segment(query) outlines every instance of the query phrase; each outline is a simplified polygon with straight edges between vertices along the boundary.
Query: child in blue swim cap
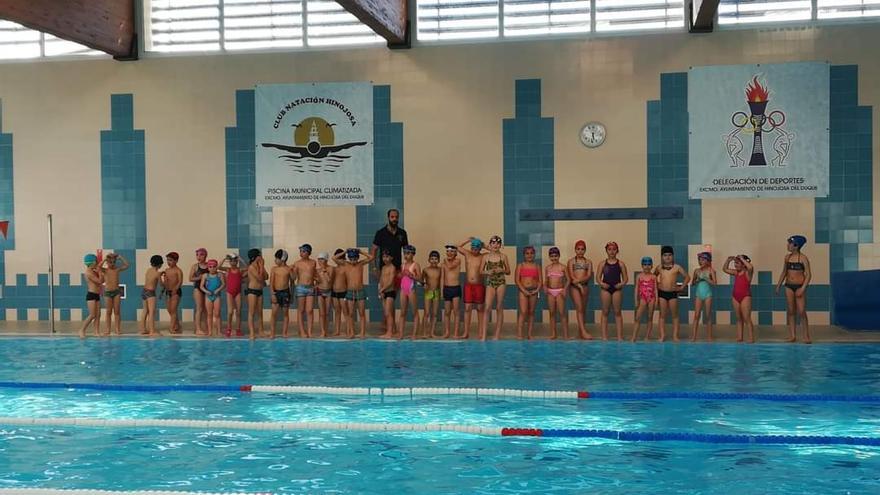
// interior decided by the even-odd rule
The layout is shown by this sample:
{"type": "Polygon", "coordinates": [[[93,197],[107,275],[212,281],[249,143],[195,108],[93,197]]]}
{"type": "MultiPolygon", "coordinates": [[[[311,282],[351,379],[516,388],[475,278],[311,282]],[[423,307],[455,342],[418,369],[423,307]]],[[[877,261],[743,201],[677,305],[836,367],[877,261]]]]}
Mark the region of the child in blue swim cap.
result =
{"type": "Polygon", "coordinates": [[[789,330],[788,342],[795,342],[798,319],[803,327],[804,343],[811,343],[808,320],[806,310],[806,291],[811,279],[811,271],[809,258],[800,251],[808,240],[802,235],[792,235],[787,240],[788,253],[785,257],[782,271],[776,287],[777,295],[784,284],[787,307],[787,322],[789,330]]]}

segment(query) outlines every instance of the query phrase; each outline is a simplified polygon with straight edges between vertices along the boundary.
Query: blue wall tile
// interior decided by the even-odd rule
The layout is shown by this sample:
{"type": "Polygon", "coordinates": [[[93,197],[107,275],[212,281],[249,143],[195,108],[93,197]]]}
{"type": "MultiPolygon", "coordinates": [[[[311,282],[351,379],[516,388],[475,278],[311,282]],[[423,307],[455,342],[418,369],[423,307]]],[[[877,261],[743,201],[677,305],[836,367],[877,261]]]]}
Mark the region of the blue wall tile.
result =
{"type": "MultiPolygon", "coordinates": [[[[357,246],[367,248],[371,247],[375,233],[387,223],[387,209],[398,208],[401,212],[400,226],[405,228],[404,189],[403,136],[404,127],[402,122],[391,122],[391,87],[387,85],[373,87],[374,125],[374,149],[374,204],[370,206],[356,206],[356,238],[357,246]]],[[[371,321],[382,321],[382,310],[377,293],[376,281],[371,272],[370,282],[365,288],[368,296],[367,305],[371,321]]],[[[339,246],[345,248],[352,246],[339,246]]]]}
{"type": "Polygon", "coordinates": [[[255,123],[254,119],[255,95],[254,90],[238,90],[235,95],[236,109],[236,126],[225,128],[226,166],[227,245],[238,249],[243,257],[250,248],[270,247],[274,245],[273,234],[273,219],[271,207],[257,207],[255,199],[255,123]]]}

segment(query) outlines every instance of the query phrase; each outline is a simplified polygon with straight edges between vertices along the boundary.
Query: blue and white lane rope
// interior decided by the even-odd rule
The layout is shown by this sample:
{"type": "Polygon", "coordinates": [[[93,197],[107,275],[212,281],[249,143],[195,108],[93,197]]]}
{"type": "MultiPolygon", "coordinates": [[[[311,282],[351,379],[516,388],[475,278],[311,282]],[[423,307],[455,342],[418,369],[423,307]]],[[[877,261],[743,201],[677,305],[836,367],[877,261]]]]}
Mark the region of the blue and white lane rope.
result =
{"type": "Polygon", "coordinates": [[[222,420],[150,419],[53,418],[13,417],[0,417],[0,425],[45,427],[150,428],[172,428],[261,431],[338,431],[361,432],[398,432],[413,433],[450,432],[486,436],[505,437],[588,438],[621,441],[644,442],[676,441],[714,444],[789,445],[844,445],[880,447],[880,437],[729,434],[710,434],[687,432],[650,432],[584,429],[509,428],[451,424],[411,423],[320,422],[265,422],[222,420]]]}
{"type": "Polygon", "coordinates": [[[205,385],[191,384],[169,385],[118,384],[44,382],[0,382],[0,388],[17,389],[55,389],[130,392],[173,392],[268,393],[361,396],[404,396],[457,395],[479,397],[498,397],[556,399],[639,400],[714,400],[719,401],[748,400],[786,402],[847,402],[880,403],[880,395],[802,394],[782,394],[726,392],[651,391],[647,392],[581,391],[565,391],[486,388],[438,387],[340,387],[291,385],[205,385]]]}

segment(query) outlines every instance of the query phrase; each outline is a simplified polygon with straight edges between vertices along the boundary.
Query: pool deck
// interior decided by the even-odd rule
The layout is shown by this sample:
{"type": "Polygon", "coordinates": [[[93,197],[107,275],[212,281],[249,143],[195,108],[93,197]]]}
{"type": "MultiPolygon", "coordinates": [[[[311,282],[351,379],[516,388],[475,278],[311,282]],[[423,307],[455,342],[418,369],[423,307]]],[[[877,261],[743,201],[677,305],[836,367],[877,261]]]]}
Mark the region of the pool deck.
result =
{"type": "MultiPolygon", "coordinates": [[[[77,337],[81,322],[55,322],[56,334],[51,334],[49,322],[41,321],[0,321],[0,337],[21,337],[25,336],[42,337],[52,336],[61,337],[77,337]]],[[[818,325],[810,327],[814,343],[851,343],[855,342],[880,343],[880,331],[850,331],[837,326],[818,325]]],[[[785,343],[788,334],[786,326],[756,327],[756,338],[759,343],[785,343]]],[[[717,342],[731,342],[735,340],[736,328],[731,325],[717,325],[714,332],[717,342]]],[[[137,322],[122,322],[122,336],[128,338],[145,338],[138,335],[137,322]]],[[[505,324],[502,339],[507,340],[515,340],[516,329],[514,324],[505,324]]],[[[184,331],[182,335],[174,335],[173,338],[195,339],[191,324],[184,324],[184,331]]],[[[381,333],[379,326],[374,324],[367,328],[368,338],[377,339],[381,333]]],[[[546,340],[549,332],[543,325],[535,328],[539,336],[535,340],[546,340]]],[[[690,328],[682,326],[680,336],[683,342],[689,341],[690,328]]],[[[624,337],[627,342],[632,330],[632,325],[624,325],[624,337]]],[[[592,324],[588,329],[596,339],[600,331],[592,324]]],[[[160,326],[164,337],[168,339],[167,322],[160,326]]],[[[705,333],[701,327],[701,338],[698,342],[704,342],[705,333]]],[[[615,330],[609,327],[609,337],[613,337],[615,330]]],[[[472,324],[471,340],[475,340],[475,333],[472,324]]],[[[656,323],[651,337],[657,337],[656,323]]],[[[672,330],[667,326],[667,341],[672,330]]],[[[574,336],[576,331],[572,325],[570,335],[574,336]]],[[[296,333],[295,327],[291,327],[291,336],[296,333]]],[[[644,337],[645,328],[643,325],[640,334],[644,337]]],[[[95,338],[93,333],[88,333],[87,338],[95,338]]],[[[347,339],[331,338],[336,341],[347,339]]],[[[89,332],[93,332],[93,327],[89,327],[89,332]]],[[[490,325],[490,336],[493,331],[490,325]]],[[[407,330],[411,331],[409,324],[407,330]]]]}

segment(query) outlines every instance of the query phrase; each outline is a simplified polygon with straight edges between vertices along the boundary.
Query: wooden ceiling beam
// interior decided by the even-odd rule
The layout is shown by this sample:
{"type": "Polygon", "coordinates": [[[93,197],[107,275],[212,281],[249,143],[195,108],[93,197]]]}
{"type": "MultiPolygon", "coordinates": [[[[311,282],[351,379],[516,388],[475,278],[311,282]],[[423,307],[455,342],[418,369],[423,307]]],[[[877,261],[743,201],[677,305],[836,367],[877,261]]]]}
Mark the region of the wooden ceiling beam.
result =
{"type": "Polygon", "coordinates": [[[378,34],[387,40],[389,48],[410,48],[411,42],[409,24],[409,15],[406,0],[336,0],[341,6],[378,34]]]}
{"type": "Polygon", "coordinates": [[[688,2],[689,26],[689,32],[694,33],[705,33],[712,32],[714,28],[714,22],[719,4],[719,0],[691,0],[688,2]]]}
{"type": "Polygon", "coordinates": [[[1,0],[0,5],[0,19],[4,19],[71,41],[108,53],[118,59],[129,60],[137,58],[137,40],[135,32],[135,10],[134,0],[1,0]]]}

